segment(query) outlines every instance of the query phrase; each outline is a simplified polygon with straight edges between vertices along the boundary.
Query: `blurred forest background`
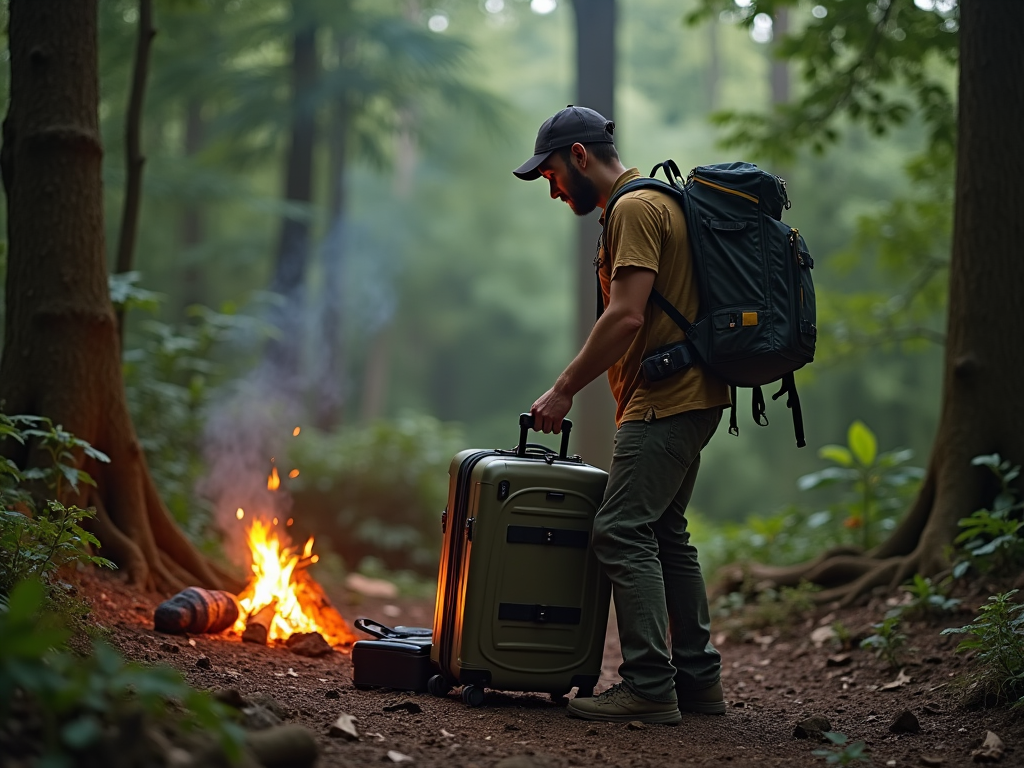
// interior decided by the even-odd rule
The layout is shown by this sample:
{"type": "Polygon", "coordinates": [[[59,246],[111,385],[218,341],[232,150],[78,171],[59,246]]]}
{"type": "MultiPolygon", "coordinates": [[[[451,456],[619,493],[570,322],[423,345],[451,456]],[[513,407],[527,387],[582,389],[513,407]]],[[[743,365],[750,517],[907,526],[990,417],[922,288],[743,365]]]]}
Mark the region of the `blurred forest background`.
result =
{"type": "MultiPolygon", "coordinates": [[[[212,552],[250,486],[279,466],[297,528],[326,535],[347,568],[413,569],[427,575],[434,569],[449,459],[461,447],[510,447],[517,439],[517,417],[548,387],[576,350],[575,332],[576,296],[575,218],[539,184],[521,183],[510,171],[531,153],[537,126],[576,97],[574,8],[563,0],[157,0],[141,135],[145,162],[135,261],[130,272],[112,276],[112,295],[127,311],[124,360],[130,406],[158,486],[185,531],[212,552]],[[277,392],[259,385],[268,348],[291,375],[277,392]],[[254,430],[271,439],[272,452],[250,456],[254,430]]],[[[741,395],[738,438],[721,429],[706,451],[693,503],[696,544],[710,548],[732,524],[751,548],[793,546],[793,560],[821,548],[796,528],[826,527],[834,539],[852,536],[842,494],[798,488],[799,479],[826,466],[820,447],[846,443],[849,426],[859,419],[876,435],[879,450],[911,449],[919,466],[926,462],[938,418],[953,172],[952,156],[933,152],[925,122],[910,114],[898,128],[878,135],[860,123],[845,125],[828,147],[807,140],[790,153],[752,144],[723,146],[722,112],[764,112],[801,94],[801,70],[774,58],[779,32],[819,20],[826,8],[808,1],[781,18],[745,18],[746,0],[687,24],[698,0],[648,0],[617,4],[615,114],[620,155],[643,173],[668,157],[684,168],[740,158],[786,177],[793,206],[785,221],[803,232],[814,256],[820,330],[817,362],[798,374],[809,448],[795,449],[789,414],[781,403],[769,403],[769,429],[751,423],[746,392],[741,395]]],[[[108,254],[113,274],[125,189],[125,124],[140,14],[136,0],[100,1],[100,77],[108,254]]],[[[955,67],[937,59],[924,62],[931,76],[955,93],[955,67]]],[[[942,26],[942,2],[914,0],[942,26]]],[[[589,445],[571,446],[587,460],[589,445]]]]}

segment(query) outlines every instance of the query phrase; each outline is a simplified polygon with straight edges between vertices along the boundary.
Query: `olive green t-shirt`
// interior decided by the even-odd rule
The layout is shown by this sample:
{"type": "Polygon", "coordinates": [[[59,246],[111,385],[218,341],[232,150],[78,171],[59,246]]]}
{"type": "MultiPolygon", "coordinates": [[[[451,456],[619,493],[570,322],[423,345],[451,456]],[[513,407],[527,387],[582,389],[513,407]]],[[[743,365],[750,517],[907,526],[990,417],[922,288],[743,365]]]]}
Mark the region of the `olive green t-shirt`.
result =
{"type": "MultiPolygon", "coordinates": [[[[698,286],[694,275],[685,219],[679,204],[667,194],[653,189],[631,191],[616,201],[610,221],[606,222],[599,258],[599,274],[605,306],[610,299],[610,285],[620,267],[632,266],[650,269],[656,272],[654,287],[689,320],[696,318],[699,307],[698,286]]],[[[617,404],[616,423],[668,416],[690,410],[730,405],[729,388],[725,383],[698,364],[683,372],[654,383],[648,383],[641,373],[641,361],[659,347],[686,339],[683,330],[654,303],[649,301],[646,306],[644,324],[623,357],[608,370],[608,378],[617,404]]],[[[641,177],[638,170],[634,167],[624,173],[613,186],[609,197],[628,181],[641,177]]]]}

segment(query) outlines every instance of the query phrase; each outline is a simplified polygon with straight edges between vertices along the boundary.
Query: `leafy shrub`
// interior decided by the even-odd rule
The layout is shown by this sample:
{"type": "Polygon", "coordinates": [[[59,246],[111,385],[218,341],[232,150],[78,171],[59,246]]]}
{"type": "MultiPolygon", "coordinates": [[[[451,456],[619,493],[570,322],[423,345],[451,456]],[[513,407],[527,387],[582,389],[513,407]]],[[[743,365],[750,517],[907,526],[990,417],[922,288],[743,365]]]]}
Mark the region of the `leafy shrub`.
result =
{"type": "Polygon", "coordinates": [[[850,425],[847,436],[847,446],[827,445],[819,450],[819,457],[832,462],[834,466],[801,477],[797,483],[802,491],[840,483],[847,488],[850,498],[844,505],[846,516],[844,524],[848,529],[860,529],[862,546],[866,551],[876,542],[875,527],[890,528],[895,524],[895,516],[902,510],[906,497],[915,491],[924,474],[922,468],[903,466],[914,454],[908,449],[879,453],[875,434],[861,421],[857,420],[850,425]]]}
{"type": "Polygon", "coordinates": [[[794,625],[796,621],[815,608],[814,595],[821,587],[803,581],[796,587],[768,588],[757,591],[756,595],[749,596],[742,592],[733,592],[720,596],[710,607],[717,624],[733,637],[742,637],[747,631],[774,628],[784,629],[794,625]]]}
{"type": "Polygon", "coordinates": [[[866,744],[863,740],[850,743],[847,735],[838,732],[828,731],[823,733],[824,737],[840,749],[820,749],[811,751],[813,755],[826,758],[826,763],[832,765],[850,765],[857,762],[870,763],[870,759],[866,753],[866,744]]]}
{"type": "Polygon", "coordinates": [[[861,648],[872,649],[876,657],[886,662],[890,668],[897,669],[902,666],[902,653],[908,639],[899,629],[900,617],[897,613],[886,617],[882,622],[872,625],[874,633],[861,641],[861,648]]]}
{"type": "Polygon", "coordinates": [[[957,647],[957,652],[974,651],[972,662],[977,669],[967,678],[984,697],[993,697],[997,703],[1012,703],[1015,707],[1024,705],[1024,605],[1012,601],[1018,589],[988,597],[987,602],[979,607],[978,613],[971,624],[962,627],[943,629],[941,635],[960,634],[969,635],[957,647]]]}
{"type": "Polygon", "coordinates": [[[963,529],[953,542],[962,547],[963,557],[955,564],[953,572],[955,577],[961,577],[971,566],[982,572],[990,572],[1000,575],[1016,574],[1024,561],[1024,537],[1020,534],[1024,523],[1020,516],[1024,503],[1018,499],[1019,494],[1013,483],[1019,477],[1021,467],[1003,459],[997,454],[974,457],[971,465],[988,467],[999,483],[999,490],[990,509],[981,509],[958,521],[959,528],[963,529]]]}
{"type": "MultiPolygon", "coordinates": [[[[177,522],[196,544],[215,538],[211,529],[211,508],[195,491],[196,483],[208,470],[202,459],[206,409],[217,386],[228,380],[232,367],[224,361],[223,343],[239,336],[263,337],[266,328],[255,319],[239,314],[230,306],[218,313],[200,305],[187,309],[189,322],[173,325],[149,319],[139,327],[139,345],[126,350],[123,356],[127,403],[156,488],[177,522]]],[[[152,311],[159,303],[159,296],[134,287],[121,286],[118,293],[129,306],[141,306],[152,311]]]]}
{"type": "Polygon", "coordinates": [[[436,567],[441,538],[440,517],[448,496],[448,467],[461,442],[459,430],[425,415],[406,414],[393,421],[379,421],[369,426],[346,428],[333,435],[306,428],[293,443],[289,459],[302,473],[288,484],[294,498],[295,519],[326,537],[351,569],[367,557],[376,557],[388,570],[412,570],[432,575],[436,567]]]}
{"type": "Polygon", "coordinates": [[[953,611],[961,604],[961,599],[948,596],[952,580],[950,577],[936,584],[929,578],[916,573],[912,580],[901,587],[910,597],[909,601],[900,607],[900,614],[906,618],[925,618],[935,616],[940,616],[953,611]]]}
{"type": "Polygon", "coordinates": [[[80,525],[95,514],[94,510],[65,505],[52,499],[43,506],[29,490],[31,484],[41,485],[51,496],[59,496],[67,484],[75,491],[80,483],[93,484],[92,477],[75,466],[74,450],[80,450],[95,460],[110,461],[106,456],[47,419],[33,416],[7,416],[0,413],[0,439],[10,439],[22,444],[31,439],[50,456],[50,464],[21,470],[11,459],[0,459],[0,601],[4,601],[16,583],[26,579],[36,579],[49,586],[60,568],[72,561],[81,561],[100,566],[113,567],[111,562],[92,553],[90,547],[99,547],[99,541],[80,525]]]}
{"type": "Polygon", "coordinates": [[[713,524],[698,514],[688,513],[688,529],[695,540],[700,543],[701,561],[706,573],[712,573],[723,565],[747,560],[782,565],[797,563],[811,558],[836,543],[836,535],[830,524],[834,516],[828,511],[811,512],[803,508],[791,505],[774,514],[749,517],[742,523],[713,524]]]}
{"type": "Polygon", "coordinates": [[[70,634],[42,609],[45,592],[40,582],[24,581],[12,590],[6,610],[0,610],[0,721],[8,725],[0,731],[0,752],[16,760],[38,758],[40,766],[104,765],[144,765],[162,763],[169,742],[187,740],[189,732],[209,749],[210,735],[203,739],[198,733],[206,730],[229,758],[237,759],[241,754],[243,735],[241,728],[230,720],[227,709],[207,695],[191,689],[173,669],[160,667],[148,668],[125,662],[113,649],[102,643],[93,643],[92,654],[84,659],[62,647],[70,634]],[[157,730],[165,736],[161,740],[151,735],[157,730]]]}

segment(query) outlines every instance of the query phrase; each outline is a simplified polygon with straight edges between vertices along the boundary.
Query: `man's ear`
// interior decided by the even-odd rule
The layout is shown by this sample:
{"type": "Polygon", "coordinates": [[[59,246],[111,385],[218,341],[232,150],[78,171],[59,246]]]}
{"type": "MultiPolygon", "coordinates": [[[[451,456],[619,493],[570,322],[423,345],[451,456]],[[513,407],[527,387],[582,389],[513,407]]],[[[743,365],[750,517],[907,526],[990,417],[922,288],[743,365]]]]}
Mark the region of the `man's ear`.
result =
{"type": "Polygon", "coordinates": [[[577,165],[582,171],[586,166],[588,158],[586,149],[582,144],[577,142],[571,146],[570,151],[572,158],[575,159],[577,165]]]}

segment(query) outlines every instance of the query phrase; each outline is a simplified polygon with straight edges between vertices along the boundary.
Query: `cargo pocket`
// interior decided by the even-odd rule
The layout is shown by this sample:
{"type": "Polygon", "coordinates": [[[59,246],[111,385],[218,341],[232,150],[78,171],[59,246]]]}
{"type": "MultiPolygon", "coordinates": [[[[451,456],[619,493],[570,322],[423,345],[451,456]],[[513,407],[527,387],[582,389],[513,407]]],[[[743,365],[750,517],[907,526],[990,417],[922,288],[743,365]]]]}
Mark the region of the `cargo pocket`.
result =
{"type": "Polygon", "coordinates": [[[715,362],[721,362],[745,358],[760,354],[769,350],[768,328],[763,310],[756,308],[736,308],[716,311],[712,316],[713,344],[715,362]]]}

